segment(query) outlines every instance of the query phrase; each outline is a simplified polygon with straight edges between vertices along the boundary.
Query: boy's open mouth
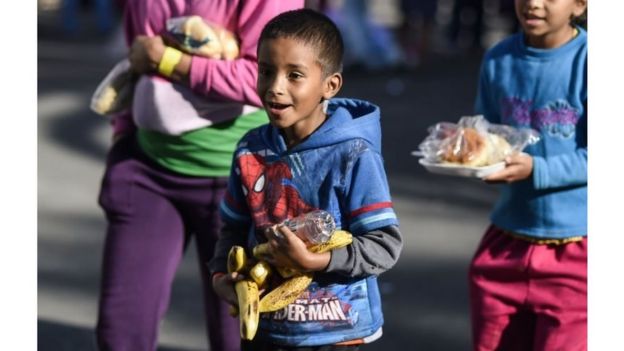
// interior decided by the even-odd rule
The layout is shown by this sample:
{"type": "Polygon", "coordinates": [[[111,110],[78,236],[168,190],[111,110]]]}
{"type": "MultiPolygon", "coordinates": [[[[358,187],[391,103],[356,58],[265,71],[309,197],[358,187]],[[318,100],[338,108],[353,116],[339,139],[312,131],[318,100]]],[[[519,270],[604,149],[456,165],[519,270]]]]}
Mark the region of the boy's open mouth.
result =
{"type": "Polygon", "coordinates": [[[290,106],[291,105],[277,103],[273,102],[267,102],[267,106],[272,109],[278,110],[282,110],[290,106]]]}
{"type": "Polygon", "coordinates": [[[529,13],[525,13],[523,16],[525,21],[530,22],[536,23],[537,22],[544,21],[545,19],[546,18],[542,17],[529,13]]]}

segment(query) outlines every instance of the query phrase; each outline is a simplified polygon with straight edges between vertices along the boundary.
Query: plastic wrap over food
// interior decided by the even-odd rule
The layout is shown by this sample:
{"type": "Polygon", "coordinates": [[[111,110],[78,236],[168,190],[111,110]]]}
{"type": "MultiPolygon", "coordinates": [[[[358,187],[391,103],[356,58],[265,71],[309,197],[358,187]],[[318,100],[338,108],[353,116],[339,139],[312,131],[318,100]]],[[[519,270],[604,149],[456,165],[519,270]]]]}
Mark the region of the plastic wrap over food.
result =
{"type": "Polygon", "coordinates": [[[136,78],[130,69],[130,63],[128,59],[124,59],[115,65],[112,69],[97,87],[91,99],[90,106],[91,110],[101,115],[108,115],[120,112],[130,107],[134,90],[134,82],[136,78]]]}
{"type": "MultiPolygon", "coordinates": [[[[167,32],[164,36],[168,46],[173,46],[190,54],[215,59],[232,60],[239,56],[238,42],[233,34],[217,25],[209,24],[201,16],[185,16],[172,18],[167,21],[167,32]]],[[[91,110],[101,115],[110,115],[131,107],[135,83],[138,77],[131,72],[129,60],[125,59],[115,65],[112,69],[98,86],[92,97],[90,106],[91,110]]]]}
{"type": "Polygon", "coordinates": [[[177,43],[179,48],[190,54],[208,57],[215,59],[232,60],[239,56],[239,48],[237,40],[233,34],[220,26],[208,22],[199,16],[185,16],[172,18],[167,20],[167,35],[177,43]]]}
{"type": "Polygon", "coordinates": [[[481,115],[475,116],[463,116],[458,123],[442,122],[436,124],[428,129],[429,134],[419,146],[420,153],[428,163],[444,163],[455,164],[468,167],[485,167],[502,161],[508,156],[513,153],[522,151],[527,145],[536,143],[539,139],[538,132],[529,128],[515,128],[510,126],[490,123],[481,115]]]}

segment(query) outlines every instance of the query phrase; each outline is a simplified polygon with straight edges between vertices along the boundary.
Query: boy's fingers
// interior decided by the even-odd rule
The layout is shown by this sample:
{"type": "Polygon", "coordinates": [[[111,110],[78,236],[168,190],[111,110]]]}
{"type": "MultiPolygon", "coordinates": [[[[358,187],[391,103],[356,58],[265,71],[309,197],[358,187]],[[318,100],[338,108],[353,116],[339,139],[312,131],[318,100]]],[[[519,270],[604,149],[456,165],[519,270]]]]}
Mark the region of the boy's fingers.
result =
{"type": "Polygon", "coordinates": [[[282,224],[280,225],[278,225],[277,229],[285,238],[289,240],[295,235],[289,228],[282,224]]]}
{"type": "Polygon", "coordinates": [[[274,226],[269,227],[264,230],[264,232],[266,239],[270,241],[279,240],[284,238],[283,234],[277,229],[277,225],[272,225],[274,226]]]}
{"type": "Polygon", "coordinates": [[[232,282],[236,282],[245,279],[245,275],[242,274],[237,272],[233,272],[229,274],[229,278],[232,282]]]}

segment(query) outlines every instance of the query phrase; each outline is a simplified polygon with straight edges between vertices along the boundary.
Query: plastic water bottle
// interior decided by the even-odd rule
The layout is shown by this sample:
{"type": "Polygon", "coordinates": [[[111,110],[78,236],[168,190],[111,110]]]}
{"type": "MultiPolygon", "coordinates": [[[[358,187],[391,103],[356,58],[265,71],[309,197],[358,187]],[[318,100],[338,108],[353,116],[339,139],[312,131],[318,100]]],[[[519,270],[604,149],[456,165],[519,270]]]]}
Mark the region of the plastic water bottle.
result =
{"type": "Polygon", "coordinates": [[[336,228],[335,222],[331,214],[323,210],[316,210],[284,221],[283,224],[296,234],[300,238],[313,244],[320,244],[326,242],[334,232],[336,228]]]}

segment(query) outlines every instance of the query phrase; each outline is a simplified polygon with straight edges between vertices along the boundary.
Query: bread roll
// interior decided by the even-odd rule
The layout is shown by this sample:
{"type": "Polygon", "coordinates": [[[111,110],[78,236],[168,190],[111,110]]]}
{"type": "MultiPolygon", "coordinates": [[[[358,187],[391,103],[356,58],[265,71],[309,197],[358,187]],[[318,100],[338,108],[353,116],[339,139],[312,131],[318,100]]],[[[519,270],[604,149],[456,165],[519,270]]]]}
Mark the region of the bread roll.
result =
{"type": "Polygon", "coordinates": [[[222,58],[226,60],[232,60],[239,56],[239,48],[238,43],[234,35],[229,32],[225,30],[221,30],[220,37],[222,48],[222,58]]]}
{"type": "Polygon", "coordinates": [[[204,22],[201,16],[190,16],[182,25],[182,30],[184,35],[192,39],[194,43],[201,44],[198,46],[190,45],[192,49],[197,50],[198,54],[215,59],[222,59],[223,48],[219,37],[213,28],[204,22]]]}
{"type": "Polygon", "coordinates": [[[115,76],[102,87],[97,89],[91,103],[91,109],[95,112],[101,115],[109,115],[125,109],[130,108],[134,89],[132,72],[129,69],[115,76]]]}
{"type": "Polygon", "coordinates": [[[504,157],[508,155],[511,150],[509,143],[503,138],[497,135],[489,133],[484,135],[473,128],[462,128],[457,133],[446,140],[441,151],[441,160],[445,163],[454,163],[469,167],[480,167],[485,166],[502,161],[504,157]]]}

